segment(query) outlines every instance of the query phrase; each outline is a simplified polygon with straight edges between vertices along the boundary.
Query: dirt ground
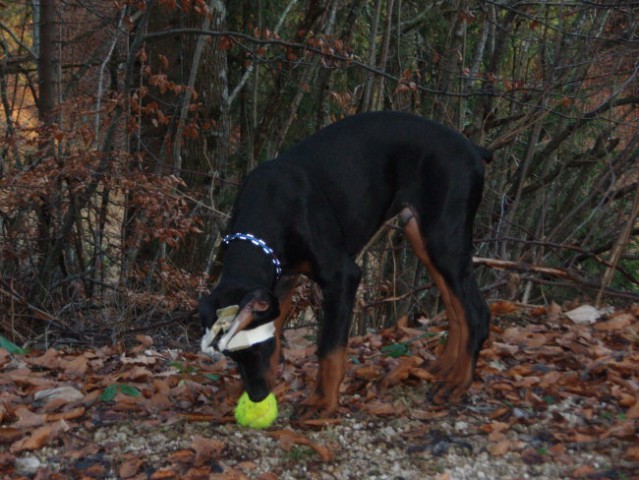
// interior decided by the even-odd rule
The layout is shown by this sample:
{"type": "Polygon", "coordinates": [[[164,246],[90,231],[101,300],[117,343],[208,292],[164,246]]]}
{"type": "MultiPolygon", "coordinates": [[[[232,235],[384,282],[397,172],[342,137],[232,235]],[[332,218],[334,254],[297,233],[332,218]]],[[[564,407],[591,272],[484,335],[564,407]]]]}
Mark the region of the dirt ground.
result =
{"type": "Polygon", "coordinates": [[[158,348],[150,337],[138,337],[138,345],[128,348],[117,346],[75,351],[60,349],[15,354],[0,348],[0,472],[2,478],[69,479],[81,478],[188,479],[502,479],[626,479],[639,478],[639,308],[616,309],[589,321],[572,319],[556,306],[531,308],[503,304],[497,309],[490,339],[479,360],[477,378],[462,404],[435,408],[428,400],[433,379],[426,367],[445,340],[443,324],[427,321],[351,339],[349,350],[350,367],[343,387],[338,415],[326,422],[293,423],[290,419],[294,406],[306,396],[316,370],[312,331],[288,331],[278,390],[280,416],[269,429],[257,431],[236,426],[231,413],[242,388],[232,365],[223,359],[215,361],[197,352],[158,348]]]}

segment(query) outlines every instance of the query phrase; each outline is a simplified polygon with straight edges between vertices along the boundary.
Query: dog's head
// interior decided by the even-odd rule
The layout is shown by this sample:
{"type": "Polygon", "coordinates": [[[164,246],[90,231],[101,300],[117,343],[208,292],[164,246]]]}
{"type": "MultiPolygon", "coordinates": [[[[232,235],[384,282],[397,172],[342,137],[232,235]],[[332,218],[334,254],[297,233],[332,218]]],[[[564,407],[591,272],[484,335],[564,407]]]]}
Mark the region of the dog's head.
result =
{"type": "Polygon", "coordinates": [[[202,340],[202,350],[207,353],[221,352],[236,362],[246,391],[253,402],[262,401],[270,391],[270,372],[271,358],[275,350],[275,334],[273,322],[279,315],[279,304],[277,298],[266,289],[258,288],[248,290],[244,288],[227,288],[219,287],[201,301],[199,311],[201,321],[206,333],[202,340]]]}

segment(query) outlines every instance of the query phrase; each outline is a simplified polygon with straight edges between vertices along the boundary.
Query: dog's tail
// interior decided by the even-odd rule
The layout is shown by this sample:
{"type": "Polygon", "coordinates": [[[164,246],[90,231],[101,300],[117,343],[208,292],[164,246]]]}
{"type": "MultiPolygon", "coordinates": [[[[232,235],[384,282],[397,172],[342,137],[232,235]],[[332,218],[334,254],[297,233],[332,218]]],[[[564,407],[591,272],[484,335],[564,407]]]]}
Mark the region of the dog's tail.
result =
{"type": "Polygon", "coordinates": [[[476,151],[482,160],[486,163],[490,163],[493,159],[493,155],[491,151],[485,148],[480,146],[474,145],[476,150],[476,151]]]}

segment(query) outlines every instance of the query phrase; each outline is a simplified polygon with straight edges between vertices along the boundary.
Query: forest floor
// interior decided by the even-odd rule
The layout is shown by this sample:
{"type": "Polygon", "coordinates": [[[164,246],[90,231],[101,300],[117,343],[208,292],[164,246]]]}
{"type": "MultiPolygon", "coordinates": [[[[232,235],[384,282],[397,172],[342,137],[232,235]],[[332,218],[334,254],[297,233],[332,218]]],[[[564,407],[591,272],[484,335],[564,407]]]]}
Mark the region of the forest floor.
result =
{"type": "Polygon", "coordinates": [[[425,367],[445,340],[445,323],[438,318],[409,327],[403,318],[395,328],[350,339],[349,368],[342,390],[340,408],[336,418],[325,422],[292,423],[289,418],[294,406],[304,398],[315,372],[313,334],[311,329],[287,330],[278,390],[280,416],[270,429],[255,431],[236,426],[231,412],[242,389],[233,365],[223,359],[215,361],[194,351],[160,348],[149,336],[138,336],[136,345],[74,350],[59,348],[14,354],[0,347],[0,477],[39,479],[113,478],[132,479],[453,479],[639,479],[639,306],[602,312],[586,305],[570,312],[555,306],[533,308],[502,302],[491,305],[495,316],[490,339],[480,357],[476,379],[463,403],[447,408],[436,408],[427,401],[432,379],[425,367]]]}

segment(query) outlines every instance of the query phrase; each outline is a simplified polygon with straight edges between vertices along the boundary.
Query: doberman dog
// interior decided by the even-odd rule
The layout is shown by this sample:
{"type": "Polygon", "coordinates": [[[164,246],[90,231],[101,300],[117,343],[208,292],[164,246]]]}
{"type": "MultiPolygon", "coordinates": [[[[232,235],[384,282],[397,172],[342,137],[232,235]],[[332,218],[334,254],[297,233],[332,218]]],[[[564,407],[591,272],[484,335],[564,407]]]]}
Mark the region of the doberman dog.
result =
{"type": "Polygon", "coordinates": [[[273,386],[280,353],[280,335],[290,302],[292,274],[306,274],[321,287],[324,313],[318,344],[319,370],[314,390],[297,412],[301,419],[332,416],[338,405],[338,391],[345,372],[347,344],[354,300],[362,272],[354,258],[386,220],[397,215],[416,256],[425,265],[442,298],[448,321],[448,337],[442,353],[429,367],[438,378],[432,398],[435,403],[458,402],[471,384],[478,355],[489,329],[490,313],[474,278],[472,262],[472,227],[483,188],[484,166],[493,157],[489,151],[474,144],[454,130],[415,115],[396,112],[375,112],[350,116],[318,131],[275,159],[258,165],[248,176],[239,193],[228,226],[229,235],[224,240],[224,260],[218,285],[200,302],[200,318],[207,333],[202,343],[203,349],[222,351],[236,362],[245,388],[254,403],[265,398],[273,386]],[[243,330],[254,339],[239,341],[239,349],[230,346],[243,330]],[[232,305],[238,306],[229,314],[219,310],[232,305]]]}

